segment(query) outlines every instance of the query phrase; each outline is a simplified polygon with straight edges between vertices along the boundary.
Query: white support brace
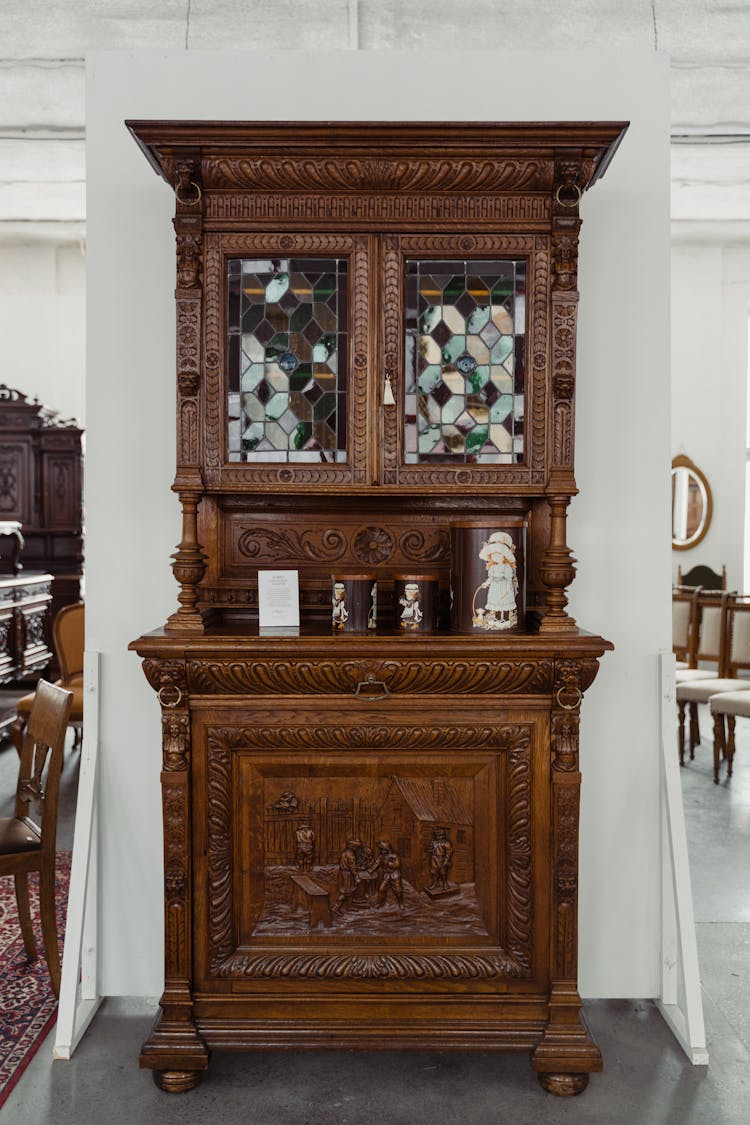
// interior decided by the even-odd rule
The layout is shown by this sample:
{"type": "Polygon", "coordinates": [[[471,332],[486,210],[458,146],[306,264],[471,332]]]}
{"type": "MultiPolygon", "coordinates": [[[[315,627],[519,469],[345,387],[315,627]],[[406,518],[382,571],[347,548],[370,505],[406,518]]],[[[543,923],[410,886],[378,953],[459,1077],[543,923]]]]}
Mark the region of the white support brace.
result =
{"type": "Polygon", "coordinates": [[[675,659],[672,652],[659,653],[659,678],[661,722],[662,892],[662,966],[661,995],[657,1005],[665,1021],[693,1065],[707,1065],[709,1060],[706,1043],[686,834],[676,739],[675,659]]]}
{"type": "Polygon", "coordinates": [[[68,907],[55,1044],[52,1055],[56,1059],[70,1059],[99,1005],[97,935],[98,931],[97,856],[98,815],[97,810],[99,723],[99,652],[86,651],[84,655],[84,725],[68,907]]]}

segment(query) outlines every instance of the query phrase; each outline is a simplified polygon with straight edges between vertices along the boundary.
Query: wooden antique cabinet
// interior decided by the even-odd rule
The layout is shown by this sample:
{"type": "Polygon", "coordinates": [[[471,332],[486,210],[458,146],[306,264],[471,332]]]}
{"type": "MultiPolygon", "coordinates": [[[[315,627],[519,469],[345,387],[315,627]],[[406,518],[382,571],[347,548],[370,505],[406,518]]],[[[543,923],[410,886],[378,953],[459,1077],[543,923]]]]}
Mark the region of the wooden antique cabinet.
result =
{"type": "Polygon", "coordinates": [[[173,559],[180,603],[163,628],[132,642],[162,708],[166,967],[161,1012],[139,1058],[163,1089],[176,1092],[195,1085],[215,1048],[383,1047],[527,1050],[544,1088],[559,1095],[581,1092],[602,1059],[583,1022],[577,986],[578,738],[580,704],[609,642],[580,630],[565,608],[575,563],[566,541],[566,510],[576,490],[573,469],[578,206],[582,193],[603,173],[626,127],[622,123],[442,124],[293,124],[136,121],[127,124],[151,164],[174,190],[176,203],[177,469],[174,486],[183,510],[183,535],[173,559]],[[486,529],[484,544],[524,541],[525,566],[517,568],[519,624],[492,601],[492,570],[473,596],[474,625],[459,630],[449,602],[465,575],[451,571],[451,536],[468,524],[486,529]],[[299,571],[301,626],[292,636],[258,629],[258,569],[299,571]],[[331,629],[332,577],[367,572],[377,583],[377,626],[358,633],[331,629]],[[433,631],[406,630],[393,596],[394,582],[410,574],[439,583],[438,621],[433,631]]]}

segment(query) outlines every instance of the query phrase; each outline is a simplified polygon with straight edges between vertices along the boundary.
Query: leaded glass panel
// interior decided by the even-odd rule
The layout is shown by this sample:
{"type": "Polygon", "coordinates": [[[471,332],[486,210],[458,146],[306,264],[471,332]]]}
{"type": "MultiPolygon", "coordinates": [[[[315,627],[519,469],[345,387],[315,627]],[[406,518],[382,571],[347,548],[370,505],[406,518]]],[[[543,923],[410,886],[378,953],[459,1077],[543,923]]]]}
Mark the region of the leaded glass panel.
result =
{"type": "Polygon", "coordinates": [[[406,260],[405,463],[457,462],[489,464],[518,463],[524,460],[524,360],[526,261],[406,260]]]}
{"type": "Polygon", "coordinates": [[[346,462],[347,318],[347,259],[290,258],[286,259],[229,259],[228,264],[228,460],[236,462],[346,462]]]}

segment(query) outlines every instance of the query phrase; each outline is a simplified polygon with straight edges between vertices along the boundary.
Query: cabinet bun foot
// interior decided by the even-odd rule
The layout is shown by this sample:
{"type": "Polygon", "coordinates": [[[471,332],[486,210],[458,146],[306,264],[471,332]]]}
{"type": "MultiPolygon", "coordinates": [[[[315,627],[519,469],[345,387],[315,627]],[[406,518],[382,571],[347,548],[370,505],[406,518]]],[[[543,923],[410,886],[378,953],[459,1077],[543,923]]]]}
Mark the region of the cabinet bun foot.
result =
{"type": "Polygon", "coordinates": [[[569,1074],[539,1073],[538,1078],[541,1085],[548,1093],[561,1097],[571,1097],[582,1093],[588,1085],[589,1077],[588,1073],[577,1073],[569,1074]]]}
{"type": "Polygon", "coordinates": [[[201,1079],[202,1071],[190,1070],[185,1071],[177,1070],[152,1070],[153,1079],[158,1088],[165,1092],[175,1094],[186,1092],[197,1086],[201,1079]]]}

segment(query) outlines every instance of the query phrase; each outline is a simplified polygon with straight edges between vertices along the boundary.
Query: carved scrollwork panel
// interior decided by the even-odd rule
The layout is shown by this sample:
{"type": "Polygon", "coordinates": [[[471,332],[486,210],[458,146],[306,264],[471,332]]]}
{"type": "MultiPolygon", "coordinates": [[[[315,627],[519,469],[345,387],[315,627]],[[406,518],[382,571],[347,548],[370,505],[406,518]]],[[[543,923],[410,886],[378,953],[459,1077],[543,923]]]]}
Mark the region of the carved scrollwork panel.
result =
{"type": "Polygon", "coordinates": [[[549,197],[534,194],[501,196],[464,194],[408,194],[368,195],[361,193],[326,195],[308,193],[282,194],[258,192],[237,195],[230,191],[212,191],[207,195],[205,213],[208,219],[219,221],[315,221],[348,222],[354,220],[385,223],[428,222],[443,225],[473,223],[480,225],[519,221],[541,222],[548,221],[550,213],[549,197]]]}
{"type": "Polygon", "coordinates": [[[307,660],[205,660],[188,662],[188,678],[191,691],[197,694],[297,694],[302,695],[351,693],[368,672],[387,684],[391,693],[412,694],[446,694],[543,692],[550,689],[553,663],[547,660],[510,661],[392,660],[377,661],[366,669],[363,662],[320,658],[307,660]]]}

